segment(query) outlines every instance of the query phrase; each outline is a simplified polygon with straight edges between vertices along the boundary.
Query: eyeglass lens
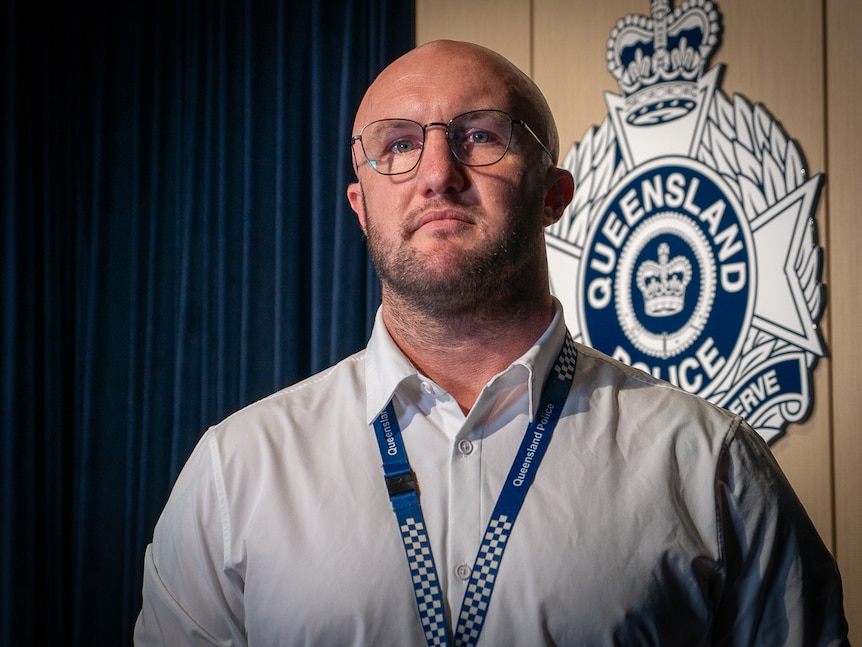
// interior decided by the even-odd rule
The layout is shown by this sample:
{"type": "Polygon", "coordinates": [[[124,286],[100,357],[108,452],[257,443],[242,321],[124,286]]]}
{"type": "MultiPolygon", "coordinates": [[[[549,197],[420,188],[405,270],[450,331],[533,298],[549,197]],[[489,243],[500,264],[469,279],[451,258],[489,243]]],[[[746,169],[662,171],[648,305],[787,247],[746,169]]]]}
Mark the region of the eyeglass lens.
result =
{"type": "MultiPolygon", "coordinates": [[[[505,112],[493,110],[483,110],[465,113],[454,118],[448,123],[447,136],[449,146],[454,156],[465,165],[474,166],[492,165],[500,161],[508,149],[512,134],[512,118],[505,112]]],[[[365,156],[376,171],[383,174],[394,174],[410,172],[418,163],[424,145],[426,128],[439,124],[428,124],[424,126],[414,121],[403,119],[384,119],[367,124],[361,132],[360,140],[365,156]]]]}

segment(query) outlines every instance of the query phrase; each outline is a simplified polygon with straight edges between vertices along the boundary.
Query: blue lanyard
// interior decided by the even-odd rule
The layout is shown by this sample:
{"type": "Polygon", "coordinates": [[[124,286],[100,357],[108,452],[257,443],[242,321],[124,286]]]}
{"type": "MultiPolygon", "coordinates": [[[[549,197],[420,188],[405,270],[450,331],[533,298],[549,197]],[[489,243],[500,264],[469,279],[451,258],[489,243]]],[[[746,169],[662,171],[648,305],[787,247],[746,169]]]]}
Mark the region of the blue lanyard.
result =
{"type": "MultiPolygon", "coordinates": [[[[543,389],[538,414],[528,426],[484,534],[463,599],[454,636],[454,647],[475,646],[481,631],[503,553],[512,528],[547,447],[572,384],[577,358],[577,350],[568,332],[553,369],[543,389]]],[[[416,602],[428,647],[447,647],[449,634],[443,601],[443,592],[434,561],[420,504],[416,479],[408,459],[391,400],[373,424],[383,463],[384,476],[393,509],[396,515],[413,583],[416,602]]]]}

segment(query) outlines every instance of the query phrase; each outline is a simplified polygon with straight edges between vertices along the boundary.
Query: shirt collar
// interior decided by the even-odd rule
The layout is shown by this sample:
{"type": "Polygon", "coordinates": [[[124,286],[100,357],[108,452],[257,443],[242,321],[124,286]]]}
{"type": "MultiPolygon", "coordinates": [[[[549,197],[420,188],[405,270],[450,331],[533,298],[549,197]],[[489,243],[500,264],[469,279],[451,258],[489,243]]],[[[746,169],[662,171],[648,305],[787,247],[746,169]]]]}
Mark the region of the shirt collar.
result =
{"type": "MultiPolygon", "coordinates": [[[[380,307],[376,314],[375,321],[366,354],[366,419],[370,425],[383,410],[401,385],[419,373],[391,338],[382,319],[382,313],[380,307]]],[[[492,387],[498,381],[511,379],[512,373],[523,372],[519,367],[526,368],[532,417],[537,412],[542,386],[556,359],[565,337],[566,329],[561,303],[554,298],[555,313],[550,325],[530,349],[512,363],[508,368],[491,379],[486,388],[492,387]]]]}

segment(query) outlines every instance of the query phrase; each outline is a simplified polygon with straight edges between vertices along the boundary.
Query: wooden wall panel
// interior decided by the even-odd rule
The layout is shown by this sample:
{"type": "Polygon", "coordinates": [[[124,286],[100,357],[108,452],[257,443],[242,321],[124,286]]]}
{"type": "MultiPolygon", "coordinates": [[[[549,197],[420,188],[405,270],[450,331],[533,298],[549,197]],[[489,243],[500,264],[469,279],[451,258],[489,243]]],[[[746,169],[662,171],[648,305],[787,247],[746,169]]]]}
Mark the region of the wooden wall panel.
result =
{"type": "Polygon", "coordinates": [[[531,75],[531,0],[417,0],[416,5],[416,35],[418,44],[442,38],[446,39],[472,41],[499,52],[527,73],[531,75]]]}
{"type": "MultiPolygon", "coordinates": [[[[843,572],[852,642],[862,642],[862,432],[862,344],[857,320],[862,314],[860,294],[862,219],[857,213],[862,202],[862,155],[859,151],[858,107],[862,98],[862,68],[856,64],[862,51],[857,35],[862,33],[862,3],[854,0],[714,0],[722,17],[721,43],[709,64],[726,66],[719,86],[726,95],[741,94],[754,103],[762,103],[804,153],[810,173],[826,172],[826,183],[815,218],[820,244],[824,250],[823,282],[827,287],[826,309],[820,324],[828,355],[820,359],[813,374],[814,404],[806,422],[789,426],[787,434],[773,445],[773,450],[827,544],[837,556],[843,572]]],[[[535,79],[546,95],[557,119],[563,153],[593,125],[599,125],[607,114],[604,91],[619,92],[605,64],[606,41],[617,20],[630,13],[649,15],[649,0],[512,0],[504,3],[491,0],[416,0],[418,43],[442,37],[471,40],[500,51],[535,79]]],[[[674,8],[683,0],[671,0],[674,8]]]]}
{"type": "Polygon", "coordinates": [[[862,219],[859,212],[862,205],[862,156],[860,142],[859,107],[862,103],[862,67],[854,63],[862,58],[862,44],[859,39],[862,28],[862,4],[855,0],[828,0],[826,4],[827,28],[827,180],[825,198],[830,217],[828,256],[830,267],[829,303],[831,318],[835,476],[836,553],[845,583],[846,606],[851,616],[851,642],[862,645],[862,346],[859,321],[862,316],[862,219]]]}

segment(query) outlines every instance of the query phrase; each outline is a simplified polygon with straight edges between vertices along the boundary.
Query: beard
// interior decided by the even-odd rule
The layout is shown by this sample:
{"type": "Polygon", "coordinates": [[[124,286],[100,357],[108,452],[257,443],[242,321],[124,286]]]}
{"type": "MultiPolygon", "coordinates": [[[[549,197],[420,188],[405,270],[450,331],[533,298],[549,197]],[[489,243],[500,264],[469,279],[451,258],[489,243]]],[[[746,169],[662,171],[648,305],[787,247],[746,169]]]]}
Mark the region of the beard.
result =
{"type": "MultiPolygon", "coordinates": [[[[547,279],[546,261],[541,214],[524,208],[525,201],[517,208],[512,209],[506,226],[474,248],[457,253],[448,253],[446,259],[431,259],[407,245],[388,242],[379,232],[374,216],[367,211],[367,242],[372,259],[384,290],[414,311],[438,320],[470,322],[476,324],[499,317],[511,318],[529,309],[541,293],[538,281],[547,279]]],[[[402,236],[399,242],[404,242],[407,236],[402,236]]]]}

